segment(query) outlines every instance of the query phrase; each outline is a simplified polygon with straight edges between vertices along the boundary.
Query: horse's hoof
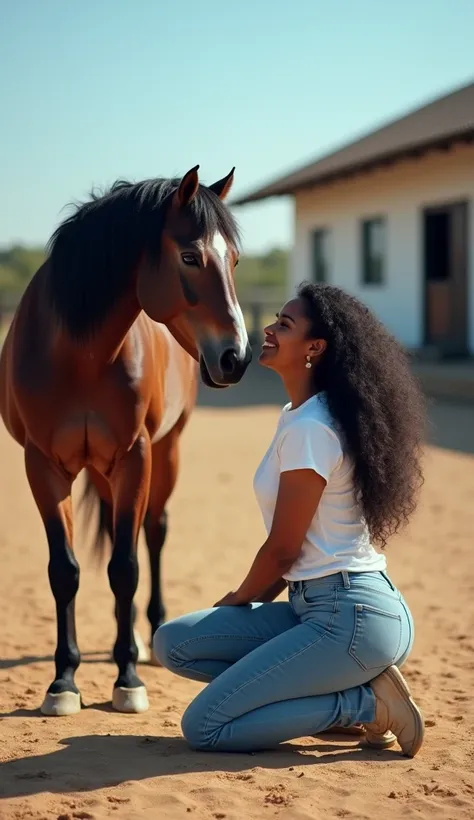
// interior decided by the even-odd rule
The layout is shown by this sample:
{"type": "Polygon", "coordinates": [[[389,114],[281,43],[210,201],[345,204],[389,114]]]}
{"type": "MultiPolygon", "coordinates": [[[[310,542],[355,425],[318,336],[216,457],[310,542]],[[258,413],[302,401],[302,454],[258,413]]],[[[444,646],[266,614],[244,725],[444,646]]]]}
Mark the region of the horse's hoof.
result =
{"type": "Polygon", "coordinates": [[[76,714],[81,711],[81,697],[79,693],[69,691],[65,691],[57,694],[47,692],[41,708],[41,713],[47,716],[66,716],[76,714]]]}
{"type": "Polygon", "coordinates": [[[134,687],[136,688],[118,687],[113,689],[112,705],[115,710],[125,713],[140,713],[148,710],[149,704],[147,693],[145,686],[134,687]]]}
{"type": "Polygon", "coordinates": [[[137,663],[150,663],[150,652],[148,648],[141,637],[138,631],[134,631],[135,642],[137,646],[138,650],[137,663]]]}

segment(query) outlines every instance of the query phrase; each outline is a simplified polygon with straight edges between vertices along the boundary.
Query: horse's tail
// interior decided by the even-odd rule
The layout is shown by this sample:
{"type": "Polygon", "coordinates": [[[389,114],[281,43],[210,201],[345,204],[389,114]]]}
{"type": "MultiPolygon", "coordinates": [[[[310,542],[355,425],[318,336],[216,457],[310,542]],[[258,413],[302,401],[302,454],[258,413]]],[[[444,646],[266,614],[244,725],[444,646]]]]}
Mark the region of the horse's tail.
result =
{"type": "Polygon", "coordinates": [[[79,502],[79,506],[83,511],[86,521],[92,521],[95,508],[97,501],[99,506],[97,524],[93,546],[93,551],[97,558],[98,563],[101,564],[105,557],[107,549],[110,545],[110,511],[108,505],[100,497],[87,469],[86,468],[85,486],[79,502]]]}

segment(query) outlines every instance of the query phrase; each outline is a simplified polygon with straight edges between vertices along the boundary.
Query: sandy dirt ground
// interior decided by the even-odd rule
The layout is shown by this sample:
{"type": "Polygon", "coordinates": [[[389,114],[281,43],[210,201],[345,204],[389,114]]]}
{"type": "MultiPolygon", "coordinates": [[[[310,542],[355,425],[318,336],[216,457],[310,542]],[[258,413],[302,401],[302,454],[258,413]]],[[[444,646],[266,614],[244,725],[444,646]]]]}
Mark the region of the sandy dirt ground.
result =
{"type": "MultiPolygon", "coordinates": [[[[389,548],[389,571],[406,596],[416,619],[418,637],[405,673],[426,716],[426,743],[416,760],[403,759],[398,749],[378,753],[346,736],[304,737],[268,753],[241,756],[190,752],[180,733],[180,714],[201,686],[172,676],[168,671],[144,665],[140,669],[151,701],[147,714],[128,716],[111,712],[110,701],[115,668],[107,659],[114,639],[113,602],[105,570],[93,567],[87,530],[79,520],[74,541],[82,572],[77,607],[78,636],[84,659],[76,677],[86,705],[81,714],[68,718],[44,718],[38,710],[46,687],[52,679],[56,613],[47,578],[47,548],[40,520],[26,483],[21,452],[0,426],[0,819],[27,818],[64,820],[113,817],[122,820],[189,817],[234,820],[275,816],[303,820],[310,818],[378,819],[384,810],[393,818],[440,818],[455,820],[474,817],[474,457],[434,447],[427,452],[427,479],[420,508],[408,532],[389,548]]],[[[278,410],[274,407],[198,408],[184,436],[182,470],[170,508],[170,529],[164,555],[164,587],[169,617],[211,604],[240,581],[263,537],[263,528],[252,491],[252,474],[273,432],[278,410]]],[[[140,546],[141,581],[138,595],[140,631],[147,636],[148,571],[142,542],[140,546]]]]}

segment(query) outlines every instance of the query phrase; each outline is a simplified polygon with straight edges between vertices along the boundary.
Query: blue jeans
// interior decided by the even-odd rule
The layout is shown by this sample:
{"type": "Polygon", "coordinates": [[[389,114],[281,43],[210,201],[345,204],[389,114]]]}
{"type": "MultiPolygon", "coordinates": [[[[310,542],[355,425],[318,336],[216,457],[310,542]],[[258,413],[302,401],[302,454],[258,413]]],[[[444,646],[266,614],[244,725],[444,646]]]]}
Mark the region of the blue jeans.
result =
{"type": "Polygon", "coordinates": [[[195,749],[246,752],[273,748],[281,742],[322,732],[332,726],[347,727],[358,722],[369,724],[375,719],[375,698],[368,682],[392,664],[401,665],[411,651],[414,633],[412,617],[402,596],[384,572],[349,573],[344,572],[320,579],[289,584],[289,602],[256,603],[248,606],[211,608],[180,617],[159,627],[154,637],[154,649],[162,665],[180,676],[208,683],[186,710],[182,719],[182,731],[189,744],[195,749]]]}

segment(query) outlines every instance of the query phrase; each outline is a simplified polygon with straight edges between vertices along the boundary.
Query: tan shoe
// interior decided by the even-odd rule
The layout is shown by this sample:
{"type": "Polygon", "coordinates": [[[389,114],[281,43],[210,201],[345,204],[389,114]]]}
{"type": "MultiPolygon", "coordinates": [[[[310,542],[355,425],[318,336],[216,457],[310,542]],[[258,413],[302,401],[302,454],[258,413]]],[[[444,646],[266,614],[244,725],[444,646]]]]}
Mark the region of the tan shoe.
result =
{"type": "Polygon", "coordinates": [[[386,749],[392,747],[398,741],[395,735],[390,729],[381,734],[371,731],[366,728],[365,735],[365,739],[368,745],[376,749],[386,749]]]}
{"type": "Polygon", "coordinates": [[[364,737],[367,743],[373,748],[382,749],[388,748],[394,745],[397,740],[396,736],[389,730],[382,734],[378,734],[374,732],[367,731],[365,726],[361,723],[357,723],[347,727],[336,726],[330,727],[322,733],[332,734],[334,733],[338,734],[355,735],[364,737]]]}
{"type": "Polygon", "coordinates": [[[337,726],[330,726],[320,734],[343,734],[350,735],[365,736],[365,727],[360,723],[356,723],[352,725],[347,727],[337,726]]]}
{"type": "Polygon", "coordinates": [[[393,731],[404,754],[410,757],[414,757],[422,746],[424,735],[424,721],[421,712],[413,700],[408,686],[397,667],[391,666],[380,675],[373,680],[369,684],[373,691],[376,701],[376,717],[374,722],[370,724],[365,724],[368,738],[374,735],[383,735],[388,731],[393,731]]]}

